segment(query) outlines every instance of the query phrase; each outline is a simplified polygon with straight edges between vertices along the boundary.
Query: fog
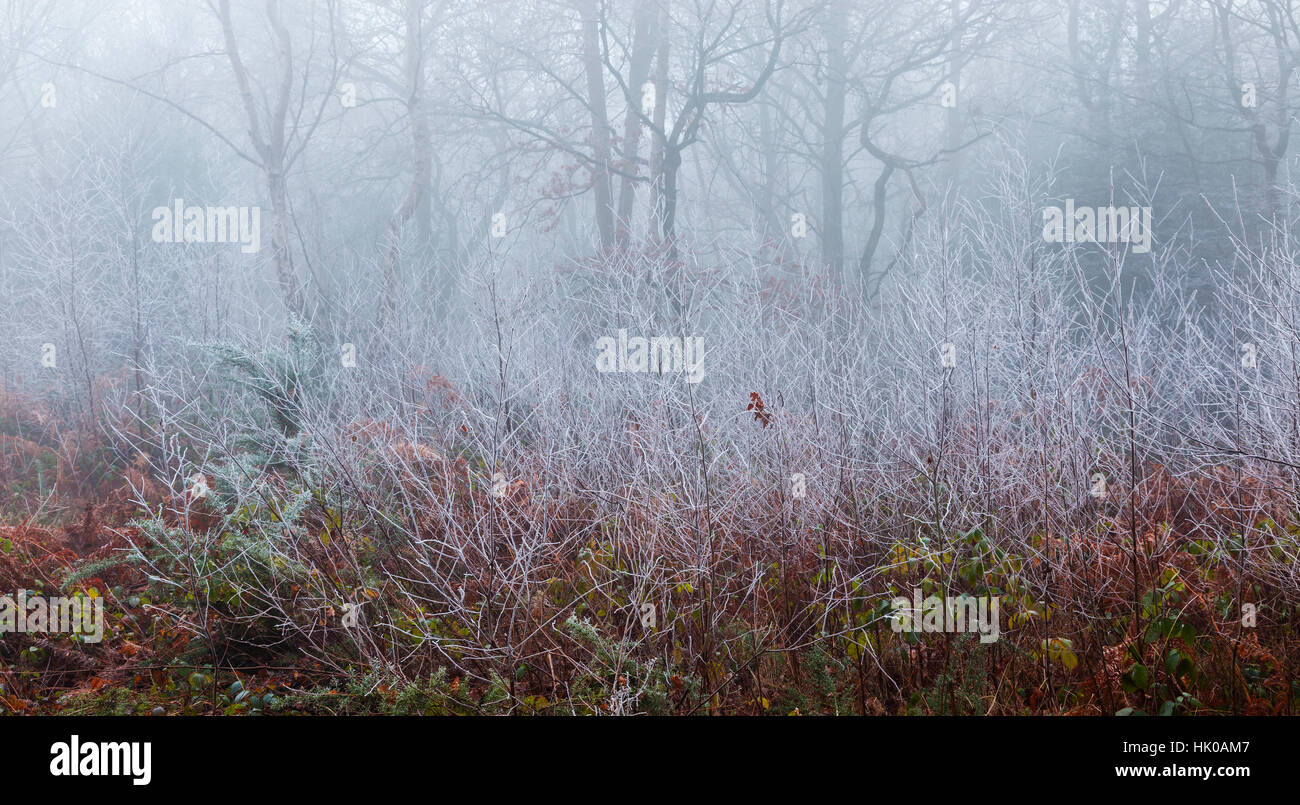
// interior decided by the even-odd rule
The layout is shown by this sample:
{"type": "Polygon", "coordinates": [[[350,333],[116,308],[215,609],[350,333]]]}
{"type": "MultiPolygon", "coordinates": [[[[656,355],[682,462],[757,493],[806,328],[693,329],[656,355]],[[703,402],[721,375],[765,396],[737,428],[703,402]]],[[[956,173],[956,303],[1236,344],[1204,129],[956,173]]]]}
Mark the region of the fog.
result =
{"type": "Polygon", "coordinates": [[[1106,650],[1159,667],[1170,636],[1141,637],[1195,600],[1203,657],[1239,656],[1223,636],[1247,603],[1277,618],[1259,640],[1284,657],[1300,558],[1293,522],[1300,486],[1300,283],[1293,143],[1300,25],[1289,0],[656,0],[537,2],[402,0],[5,0],[0,42],[0,524],[47,529],[87,565],[78,580],[126,562],[142,584],[187,592],[163,613],[201,645],[188,661],[220,672],[237,656],[297,655],[337,674],[358,666],[391,679],[466,678],[505,710],[749,712],[757,668],[786,685],[784,657],[834,656],[851,692],[832,712],[1232,711],[1279,693],[1167,672],[1164,692],[1110,682],[1081,693],[1010,703],[917,697],[944,674],[894,633],[878,603],[917,589],[1002,595],[1002,637],[1037,654],[1005,673],[1073,691],[1070,675],[1109,667],[1106,650]]]}

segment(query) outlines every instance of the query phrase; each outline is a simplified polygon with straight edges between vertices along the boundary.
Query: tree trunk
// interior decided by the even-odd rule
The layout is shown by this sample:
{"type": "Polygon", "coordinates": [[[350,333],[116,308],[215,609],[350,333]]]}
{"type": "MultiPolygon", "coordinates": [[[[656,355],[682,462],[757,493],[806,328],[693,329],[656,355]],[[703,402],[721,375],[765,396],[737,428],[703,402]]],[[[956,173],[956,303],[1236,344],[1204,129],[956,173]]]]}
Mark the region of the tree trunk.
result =
{"type": "Polygon", "coordinates": [[[952,86],[954,102],[946,111],[946,148],[948,152],[944,168],[945,179],[950,186],[955,186],[959,180],[961,168],[961,158],[962,128],[959,108],[963,102],[961,97],[962,37],[963,33],[960,17],[960,0],[951,0],[953,28],[951,42],[952,51],[950,56],[948,80],[952,86]]]}
{"type": "MultiPolygon", "coordinates": [[[[622,178],[617,213],[617,239],[619,247],[626,248],[630,238],[630,223],[634,209],[636,183],[630,174],[639,174],[637,163],[642,126],[637,109],[630,106],[625,117],[622,154],[625,174],[622,178]]],[[[634,97],[631,103],[639,103],[638,94],[649,75],[650,64],[654,51],[654,5],[648,0],[639,0],[635,13],[634,40],[629,75],[629,88],[634,97]]]]}
{"type": "Polygon", "coordinates": [[[666,101],[668,93],[668,65],[669,59],[668,0],[662,0],[660,7],[660,17],[657,34],[658,44],[655,85],[655,106],[652,120],[656,130],[653,140],[651,158],[650,221],[649,225],[651,240],[660,241],[664,238],[663,223],[665,219],[664,200],[665,177],[664,172],[665,153],[667,144],[664,136],[666,115],[666,101]]]}
{"type": "Polygon", "coordinates": [[[681,150],[676,147],[667,147],[664,152],[662,169],[663,173],[663,241],[668,244],[670,258],[676,259],[675,224],[675,218],[677,203],[677,179],[681,164],[681,150]]]}
{"type": "Polygon", "coordinates": [[[249,134],[266,178],[272,211],[272,252],[277,277],[285,305],[291,313],[305,320],[306,312],[303,296],[294,271],[289,235],[290,216],[285,173],[285,128],[290,97],[293,87],[293,63],[291,38],[280,17],[279,0],[267,0],[266,9],[268,22],[275,36],[283,66],[278,95],[274,109],[270,111],[264,132],[260,122],[249,76],[240,56],[234,31],[229,0],[221,0],[218,11],[221,20],[227,52],[249,122],[249,134]]]}
{"type": "Polygon", "coordinates": [[[823,145],[821,159],[822,253],[833,283],[838,286],[841,280],[844,254],[843,233],[843,148],[847,69],[845,54],[845,23],[842,5],[837,2],[829,7],[825,33],[828,51],[827,64],[827,79],[824,104],[823,145]]]}
{"type": "Polygon", "coordinates": [[[272,208],[272,252],[277,277],[285,305],[290,312],[306,321],[306,313],[302,292],[297,281],[292,260],[292,251],[289,238],[290,213],[288,207],[287,188],[281,168],[277,162],[267,168],[268,189],[272,208]]]}
{"type": "Polygon", "coordinates": [[[886,163],[876,181],[874,186],[873,209],[873,225],[861,258],[859,266],[859,272],[864,290],[868,287],[869,277],[874,256],[882,236],[886,215],[886,207],[888,183],[895,169],[894,164],[886,163]]]}
{"type": "Polygon", "coordinates": [[[412,134],[413,177],[407,191],[399,205],[390,217],[386,233],[386,244],[383,268],[383,294],[379,316],[379,325],[383,327],[393,313],[400,295],[399,281],[397,274],[402,231],[407,223],[418,210],[428,210],[427,189],[431,181],[432,163],[431,135],[423,101],[424,67],[422,33],[422,17],[425,0],[406,0],[404,73],[408,94],[407,104],[412,134]]]}
{"type": "Polygon", "coordinates": [[[597,0],[582,0],[580,8],[583,22],[583,52],[591,116],[594,165],[592,169],[596,209],[596,218],[602,249],[610,249],[614,242],[614,217],[609,172],[611,149],[599,30],[600,21],[597,9],[597,0]]]}

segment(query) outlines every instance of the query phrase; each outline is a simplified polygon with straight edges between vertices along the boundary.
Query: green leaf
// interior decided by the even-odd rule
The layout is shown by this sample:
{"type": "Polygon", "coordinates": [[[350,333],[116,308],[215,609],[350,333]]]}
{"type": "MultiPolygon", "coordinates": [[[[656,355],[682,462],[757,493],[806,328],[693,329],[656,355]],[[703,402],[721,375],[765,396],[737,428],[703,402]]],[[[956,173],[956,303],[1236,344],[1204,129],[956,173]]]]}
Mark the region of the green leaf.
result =
{"type": "Polygon", "coordinates": [[[1150,684],[1150,671],[1145,665],[1137,664],[1132,667],[1121,679],[1121,683],[1126,692],[1132,693],[1141,690],[1145,690],[1150,684]]]}
{"type": "Polygon", "coordinates": [[[1173,649],[1168,654],[1165,661],[1165,669],[1171,676],[1175,674],[1180,662],[1183,658],[1178,649],[1173,649]]]}

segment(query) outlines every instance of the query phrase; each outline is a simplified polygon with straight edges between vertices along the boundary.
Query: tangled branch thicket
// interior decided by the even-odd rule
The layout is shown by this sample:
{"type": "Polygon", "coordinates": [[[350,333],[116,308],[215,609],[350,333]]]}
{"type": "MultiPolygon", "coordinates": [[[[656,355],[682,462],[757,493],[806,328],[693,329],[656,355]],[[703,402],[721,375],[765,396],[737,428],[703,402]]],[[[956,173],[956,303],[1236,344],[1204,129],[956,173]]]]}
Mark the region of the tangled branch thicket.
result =
{"type": "Polygon", "coordinates": [[[31,634],[1,643],[6,709],[167,708],[328,712],[759,713],[1288,713],[1294,711],[1300,487],[1300,280],[1293,243],[1235,241],[1235,259],[1218,272],[1219,315],[1199,315],[1180,279],[1180,253],[1129,254],[1124,246],[1046,245],[1038,235],[1039,192],[1010,170],[984,201],[927,215],[876,297],[828,285],[769,243],[751,250],[682,244],[677,262],[662,254],[617,252],[550,271],[519,271],[507,255],[484,263],[471,287],[472,315],[441,322],[420,299],[393,313],[382,330],[337,317],[238,339],[198,338],[179,327],[139,357],[119,356],[123,335],[103,328],[50,388],[6,391],[1,420],[6,527],[0,540],[0,589],[91,589],[108,598],[108,633],[98,646],[31,634]],[[593,343],[618,333],[703,337],[705,378],[693,385],[680,373],[598,373],[593,343]],[[894,631],[889,600],[922,594],[1000,596],[1001,638],[894,631]],[[343,343],[356,345],[356,366],[339,360],[343,343]],[[942,365],[941,345],[953,344],[956,366],[942,365]]]}

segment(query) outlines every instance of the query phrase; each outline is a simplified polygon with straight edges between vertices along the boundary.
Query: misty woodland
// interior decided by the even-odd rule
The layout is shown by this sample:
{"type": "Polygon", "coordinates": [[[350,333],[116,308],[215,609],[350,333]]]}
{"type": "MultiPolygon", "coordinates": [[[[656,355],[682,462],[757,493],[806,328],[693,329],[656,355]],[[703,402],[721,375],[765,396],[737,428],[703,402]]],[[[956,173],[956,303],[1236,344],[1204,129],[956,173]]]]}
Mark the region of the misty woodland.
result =
{"type": "Polygon", "coordinates": [[[1287,0],[5,0],[0,42],[0,712],[88,714],[1160,715],[1297,713],[1300,683],[1300,194],[1291,174],[1300,77],[1300,16],[1287,0]]]}

